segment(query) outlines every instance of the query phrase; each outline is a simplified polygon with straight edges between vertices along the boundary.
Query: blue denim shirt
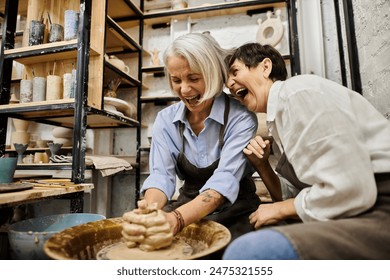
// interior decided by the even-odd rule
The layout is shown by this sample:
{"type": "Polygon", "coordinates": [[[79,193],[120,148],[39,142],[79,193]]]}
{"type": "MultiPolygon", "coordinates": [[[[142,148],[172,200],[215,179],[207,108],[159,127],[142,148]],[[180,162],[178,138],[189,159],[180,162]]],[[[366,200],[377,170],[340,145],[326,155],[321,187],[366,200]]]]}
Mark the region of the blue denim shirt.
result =
{"type": "Polygon", "coordinates": [[[204,129],[197,135],[193,132],[185,115],[186,108],[183,102],[176,103],[159,112],[154,123],[152,133],[152,140],[149,163],[150,174],[144,183],[141,192],[149,188],[156,188],[165,193],[169,200],[174,195],[176,187],[176,173],[175,168],[177,158],[181,150],[182,140],[180,136],[179,127],[180,122],[185,124],[184,134],[185,152],[187,159],[197,167],[207,167],[220,157],[219,164],[213,175],[200,190],[200,193],[208,189],[212,189],[223,195],[233,204],[236,200],[239,190],[239,182],[243,176],[253,173],[253,169],[243,153],[243,149],[254,136],[257,130],[257,119],[255,114],[250,112],[236,100],[230,98],[230,109],[227,126],[225,126],[224,145],[221,152],[219,144],[219,136],[220,128],[224,121],[225,102],[223,94],[215,98],[211,112],[206,120],[204,129]]]}

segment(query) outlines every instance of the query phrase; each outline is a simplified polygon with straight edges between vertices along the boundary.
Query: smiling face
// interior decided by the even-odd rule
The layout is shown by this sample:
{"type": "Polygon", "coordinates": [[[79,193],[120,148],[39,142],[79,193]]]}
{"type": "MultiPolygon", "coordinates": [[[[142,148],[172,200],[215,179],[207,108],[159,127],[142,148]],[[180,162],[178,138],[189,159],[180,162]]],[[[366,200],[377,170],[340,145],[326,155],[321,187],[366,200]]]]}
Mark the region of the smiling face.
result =
{"type": "Polygon", "coordinates": [[[261,112],[265,113],[267,108],[267,103],[269,91],[273,83],[273,81],[268,77],[272,69],[272,62],[266,58],[255,67],[248,68],[242,61],[237,59],[230,65],[227,86],[234,97],[247,107],[247,109],[253,112],[261,112]]]}
{"type": "Polygon", "coordinates": [[[188,61],[184,57],[178,56],[172,56],[168,58],[166,67],[169,75],[171,85],[173,90],[180,98],[184,103],[188,110],[192,113],[205,113],[208,115],[211,110],[213,99],[208,99],[201,103],[198,102],[200,98],[204,95],[205,89],[205,83],[204,79],[202,75],[193,71],[190,67],[188,61]]]}

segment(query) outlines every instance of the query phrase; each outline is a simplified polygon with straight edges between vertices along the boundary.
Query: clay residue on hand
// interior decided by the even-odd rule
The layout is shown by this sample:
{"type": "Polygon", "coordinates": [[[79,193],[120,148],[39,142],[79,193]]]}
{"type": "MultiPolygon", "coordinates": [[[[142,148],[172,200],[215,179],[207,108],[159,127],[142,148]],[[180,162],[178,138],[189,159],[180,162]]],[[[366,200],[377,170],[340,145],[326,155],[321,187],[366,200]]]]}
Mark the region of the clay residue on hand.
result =
{"type": "Polygon", "coordinates": [[[125,243],[128,248],[138,247],[144,251],[151,251],[156,250],[170,246],[173,240],[173,235],[169,224],[162,210],[157,209],[157,204],[147,205],[145,200],[138,203],[138,208],[123,214],[122,235],[125,243]]]}

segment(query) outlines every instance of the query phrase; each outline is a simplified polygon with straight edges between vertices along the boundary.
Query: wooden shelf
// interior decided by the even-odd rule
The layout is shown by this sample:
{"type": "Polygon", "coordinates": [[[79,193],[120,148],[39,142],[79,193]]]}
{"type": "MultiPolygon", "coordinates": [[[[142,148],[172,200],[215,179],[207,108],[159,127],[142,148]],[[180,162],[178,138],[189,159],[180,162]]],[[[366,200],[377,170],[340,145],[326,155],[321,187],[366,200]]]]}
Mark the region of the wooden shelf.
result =
{"type": "Polygon", "coordinates": [[[125,52],[126,51],[137,52],[141,50],[141,46],[129,35],[125,32],[123,28],[119,25],[109,16],[106,17],[107,28],[106,26],[107,31],[106,36],[106,54],[108,49],[116,52],[121,51],[125,52]]]}
{"type": "Polygon", "coordinates": [[[165,73],[164,68],[165,70],[164,66],[149,66],[145,67],[142,67],[142,72],[145,73],[163,73],[163,74],[165,73]]]}
{"type": "MultiPolygon", "coordinates": [[[[19,118],[46,124],[73,128],[74,124],[74,120],[75,106],[74,99],[69,99],[65,100],[48,101],[25,103],[2,105],[0,107],[0,115],[6,115],[9,117],[19,118]]],[[[96,109],[88,106],[86,109],[87,113],[87,128],[111,128],[134,127],[139,126],[139,121],[126,117],[119,116],[113,113],[96,109]]]]}
{"type": "Polygon", "coordinates": [[[141,83],[138,79],[134,78],[128,74],[122,71],[106,60],[104,60],[105,70],[105,80],[108,81],[118,78],[118,76],[124,79],[126,84],[136,87],[141,85],[141,83]]]}
{"type": "Polygon", "coordinates": [[[17,192],[1,193],[0,196],[0,207],[8,207],[16,205],[21,204],[29,203],[46,199],[51,199],[62,196],[67,195],[73,194],[79,192],[83,192],[91,190],[94,188],[93,184],[77,184],[79,185],[61,188],[57,188],[49,187],[45,188],[41,187],[34,187],[31,189],[17,192]]]}
{"type": "Polygon", "coordinates": [[[280,7],[284,7],[286,1],[277,1],[281,3],[275,3],[275,1],[265,0],[261,1],[249,0],[240,0],[242,1],[228,2],[222,2],[218,4],[212,4],[194,7],[190,7],[182,9],[161,11],[144,13],[144,18],[145,24],[152,25],[159,24],[170,23],[171,19],[185,19],[189,16],[194,19],[199,18],[204,18],[244,13],[253,13],[254,10],[261,10],[275,8],[280,7]]]}
{"type": "MultiPolygon", "coordinates": [[[[77,58],[77,39],[73,39],[75,40],[57,42],[38,45],[34,46],[30,46],[13,49],[5,50],[4,55],[5,59],[12,59],[22,64],[26,65],[40,63],[49,61],[64,60],[68,59],[77,58]]],[[[91,48],[90,55],[96,55],[99,53],[91,48]]]]}
{"type": "MultiPolygon", "coordinates": [[[[31,148],[27,148],[26,152],[24,153],[32,152],[49,151],[50,151],[49,147],[35,147],[31,148]]],[[[72,150],[73,148],[73,146],[64,146],[66,147],[61,147],[61,151],[64,150],[72,150]]],[[[4,151],[9,152],[15,152],[16,154],[16,150],[13,148],[8,148],[4,151]]]]}
{"type": "Polygon", "coordinates": [[[140,9],[130,0],[111,0],[107,1],[107,14],[116,21],[118,20],[116,19],[126,18],[139,19],[142,15],[142,13],[140,9]]]}
{"type": "MultiPolygon", "coordinates": [[[[22,37],[24,32],[25,31],[16,31],[15,33],[15,37],[22,37]]],[[[0,35],[0,40],[1,40],[3,36],[2,35],[1,33],[0,35]]]]}
{"type": "MultiPolygon", "coordinates": [[[[19,0],[18,10],[18,14],[23,15],[21,16],[26,16],[27,14],[28,0],[19,0]]],[[[6,0],[0,0],[0,13],[5,14],[5,4],[6,0]]]]}
{"type": "MultiPolygon", "coordinates": [[[[71,170],[72,168],[72,163],[48,163],[32,164],[28,164],[22,163],[24,164],[18,164],[16,168],[18,170],[71,170]]],[[[87,169],[94,169],[94,168],[93,164],[91,164],[86,166],[87,169]]]]}

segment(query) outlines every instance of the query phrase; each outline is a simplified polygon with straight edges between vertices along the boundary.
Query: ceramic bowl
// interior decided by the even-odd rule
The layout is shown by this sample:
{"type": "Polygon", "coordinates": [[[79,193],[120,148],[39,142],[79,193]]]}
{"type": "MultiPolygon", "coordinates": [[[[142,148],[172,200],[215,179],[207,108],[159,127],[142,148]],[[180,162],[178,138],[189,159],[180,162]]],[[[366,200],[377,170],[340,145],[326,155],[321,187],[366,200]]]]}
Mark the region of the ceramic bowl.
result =
{"type": "Polygon", "coordinates": [[[53,137],[58,138],[72,138],[73,136],[73,130],[69,128],[63,127],[55,127],[52,131],[52,133],[53,137]]]}
{"type": "Polygon", "coordinates": [[[11,258],[25,260],[49,259],[43,249],[44,243],[53,235],[65,229],[87,223],[105,219],[105,217],[99,214],[83,213],[71,213],[69,214],[59,214],[46,216],[25,220],[12,224],[9,228],[9,232],[8,234],[11,252],[11,258]]]}
{"type": "Polygon", "coordinates": [[[36,140],[36,144],[38,148],[47,148],[48,146],[48,142],[49,144],[50,140],[44,140],[40,139],[42,140],[36,140]]]}

